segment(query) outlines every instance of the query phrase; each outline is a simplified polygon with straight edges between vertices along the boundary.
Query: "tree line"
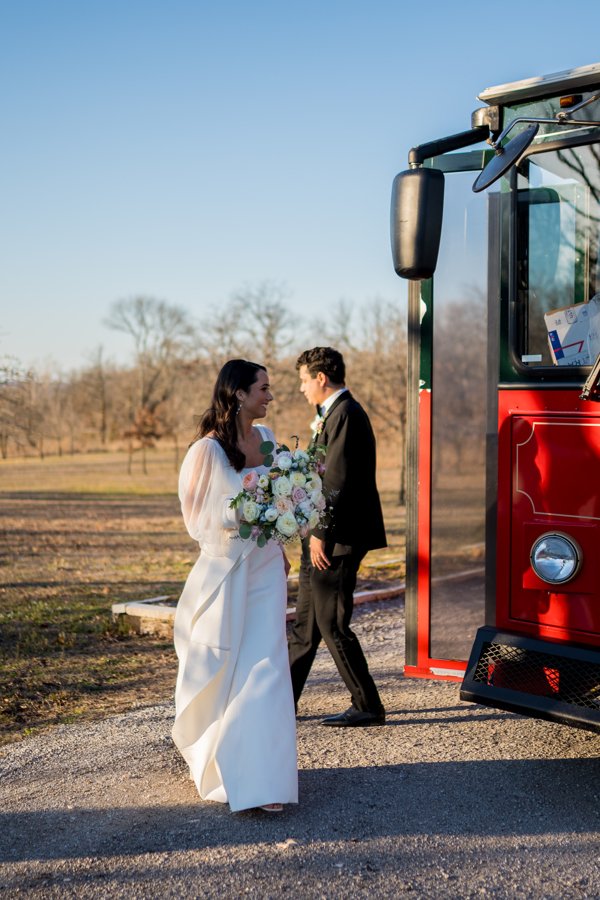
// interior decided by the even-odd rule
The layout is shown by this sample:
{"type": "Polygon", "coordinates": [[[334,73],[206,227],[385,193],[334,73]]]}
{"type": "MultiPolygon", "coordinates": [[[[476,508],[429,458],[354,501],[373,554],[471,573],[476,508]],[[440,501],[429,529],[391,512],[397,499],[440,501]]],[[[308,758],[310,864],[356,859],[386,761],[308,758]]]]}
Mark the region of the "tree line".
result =
{"type": "Polygon", "coordinates": [[[300,351],[314,345],[333,345],[343,353],[347,364],[348,386],[369,411],[377,436],[403,468],[406,415],[406,310],[380,299],[358,309],[342,301],[321,321],[308,322],[295,311],[284,289],[270,282],[239,290],[226,305],[197,322],[187,309],[150,296],[137,296],[113,302],[106,319],[107,326],[130,337],[131,360],[119,366],[99,347],[84,367],[70,372],[28,369],[11,357],[0,358],[0,453],[2,457],[74,453],[118,448],[127,450],[129,469],[137,453],[145,470],[147,449],[170,444],[174,451],[174,466],[179,464],[181,453],[194,436],[195,420],[208,405],[216,374],[227,358],[241,357],[262,363],[268,368],[275,398],[269,409],[269,423],[281,440],[296,432],[305,441],[312,416],[299,390],[295,361],[300,351]]]}
{"type": "MultiPolygon", "coordinates": [[[[153,297],[138,296],[116,301],[109,309],[105,324],[130,337],[131,359],[119,366],[98,347],[85,367],[69,372],[27,369],[16,359],[0,356],[0,456],[39,456],[113,449],[126,450],[129,471],[136,457],[146,472],[148,448],[170,445],[175,468],[193,436],[197,419],[208,406],[216,374],[227,359],[240,356],[267,366],[275,398],[269,409],[269,424],[281,441],[297,433],[302,441],[308,440],[312,414],[299,390],[295,362],[300,351],[315,345],[334,345],[346,359],[348,385],[370,414],[382,458],[399,470],[399,500],[404,503],[407,363],[406,310],[399,304],[379,299],[359,307],[340,301],[323,320],[308,322],[295,309],[284,289],[268,281],[239,291],[225,305],[198,321],[184,308],[153,297]]],[[[485,306],[483,294],[471,292],[467,298],[446,302],[436,317],[434,387],[436,434],[436,467],[461,472],[482,464],[485,405],[485,306]]]]}

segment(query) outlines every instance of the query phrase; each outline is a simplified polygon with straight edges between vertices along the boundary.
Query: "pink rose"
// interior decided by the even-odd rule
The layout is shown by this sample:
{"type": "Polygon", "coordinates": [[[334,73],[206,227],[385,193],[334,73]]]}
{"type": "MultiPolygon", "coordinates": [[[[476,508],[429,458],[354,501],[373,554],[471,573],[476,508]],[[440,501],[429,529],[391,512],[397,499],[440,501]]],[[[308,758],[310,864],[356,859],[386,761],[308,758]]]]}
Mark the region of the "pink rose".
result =
{"type": "Polygon", "coordinates": [[[298,504],[307,498],[306,492],[303,488],[299,487],[294,487],[292,490],[291,497],[294,503],[298,504]]]}
{"type": "Polygon", "coordinates": [[[245,490],[252,491],[257,487],[258,481],[259,476],[255,470],[252,470],[244,475],[242,479],[242,485],[245,490]]]}
{"type": "Polygon", "coordinates": [[[280,515],[290,511],[293,509],[293,504],[289,497],[280,497],[275,499],[275,507],[280,515]]]}

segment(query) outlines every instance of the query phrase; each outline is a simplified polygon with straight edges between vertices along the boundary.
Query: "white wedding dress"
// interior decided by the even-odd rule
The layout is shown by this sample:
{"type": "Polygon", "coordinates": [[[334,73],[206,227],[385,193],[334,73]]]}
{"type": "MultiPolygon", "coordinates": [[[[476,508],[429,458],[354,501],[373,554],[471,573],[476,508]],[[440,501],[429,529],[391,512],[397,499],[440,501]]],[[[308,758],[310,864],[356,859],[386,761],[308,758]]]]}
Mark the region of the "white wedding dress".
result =
{"type": "MultiPolygon", "coordinates": [[[[173,740],[187,762],[201,798],[230,804],[232,812],[274,803],[294,803],[298,800],[295,714],[285,633],[286,583],[281,547],[271,540],[261,549],[252,541],[238,538],[238,513],[229,508],[229,500],[241,490],[241,479],[248,469],[236,473],[219,443],[207,437],[192,444],[181,467],[179,491],[184,519],[190,535],[200,543],[201,553],[187,580],[175,613],[174,640],[179,663],[173,740]]],[[[261,425],[262,439],[276,442],[271,432],[261,425]]]]}

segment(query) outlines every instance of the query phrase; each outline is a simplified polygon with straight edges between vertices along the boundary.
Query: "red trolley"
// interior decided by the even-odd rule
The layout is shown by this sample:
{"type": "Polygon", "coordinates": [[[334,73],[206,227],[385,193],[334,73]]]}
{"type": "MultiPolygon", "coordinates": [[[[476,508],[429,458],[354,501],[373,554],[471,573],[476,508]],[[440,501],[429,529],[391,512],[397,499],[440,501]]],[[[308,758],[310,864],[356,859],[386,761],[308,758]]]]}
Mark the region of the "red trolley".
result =
{"type": "Polygon", "coordinates": [[[391,233],[395,272],[409,280],[409,357],[406,675],[461,680],[461,698],[600,731],[600,389],[600,220],[600,63],[553,75],[490,88],[479,95],[485,105],[474,112],[469,130],[411,149],[408,170],[395,177],[392,200],[391,233]]]}

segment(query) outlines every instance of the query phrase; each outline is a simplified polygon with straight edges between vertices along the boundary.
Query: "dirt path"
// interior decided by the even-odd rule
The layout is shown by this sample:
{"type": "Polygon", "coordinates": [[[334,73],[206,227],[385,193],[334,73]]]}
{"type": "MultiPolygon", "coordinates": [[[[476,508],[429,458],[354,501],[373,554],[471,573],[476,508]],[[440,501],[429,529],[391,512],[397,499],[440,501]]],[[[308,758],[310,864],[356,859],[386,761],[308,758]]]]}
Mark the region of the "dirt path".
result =
{"type": "Polygon", "coordinates": [[[404,614],[400,603],[389,601],[356,610],[356,625],[388,709],[388,728],[339,730],[319,727],[320,716],[346,708],[347,696],[327,654],[320,652],[299,716],[300,804],[277,816],[248,812],[232,816],[222,805],[201,803],[170,740],[171,704],[147,706],[97,722],[59,727],[5,748],[0,752],[0,859],[3,863],[0,894],[37,898],[72,897],[255,897],[592,898],[600,897],[600,740],[589,733],[458,702],[457,685],[398,678],[404,614]]]}

